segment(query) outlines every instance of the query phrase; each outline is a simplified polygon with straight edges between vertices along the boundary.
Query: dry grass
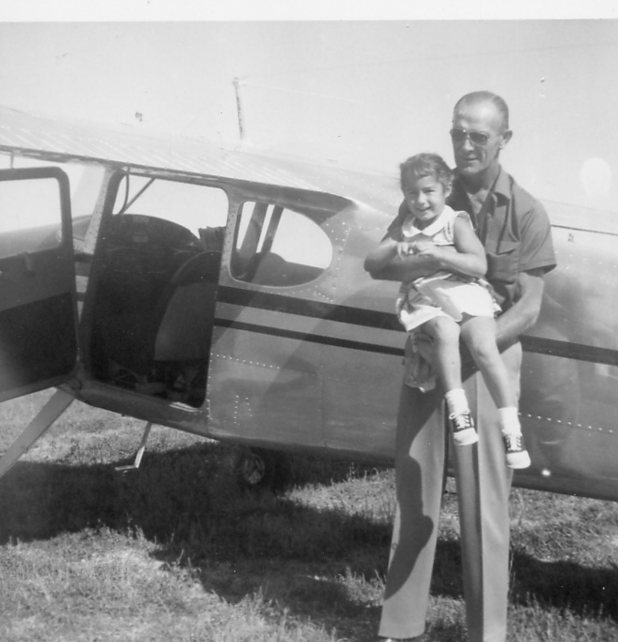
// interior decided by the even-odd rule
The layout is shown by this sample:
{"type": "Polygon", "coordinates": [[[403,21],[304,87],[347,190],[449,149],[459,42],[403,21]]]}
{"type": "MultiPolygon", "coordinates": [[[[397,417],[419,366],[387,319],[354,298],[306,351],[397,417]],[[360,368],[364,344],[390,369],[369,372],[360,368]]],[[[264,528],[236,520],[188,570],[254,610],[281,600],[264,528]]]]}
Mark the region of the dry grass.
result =
{"type": "MultiPolygon", "coordinates": [[[[130,459],[140,439],[140,425],[135,421],[76,404],[0,483],[0,639],[10,641],[153,641],[186,640],[222,642],[370,642],[376,638],[393,507],[393,471],[302,456],[286,458],[290,484],[279,493],[246,494],[236,486],[231,468],[235,449],[162,428],[154,428],[140,472],[120,476],[113,467],[130,459]]],[[[618,620],[618,504],[517,490],[512,500],[513,556],[509,622],[509,642],[615,640],[618,620]]],[[[446,494],[429,611],[428,640],[460,642],[465,638],[455,495],[446,494]]],[[[42,394],[0,406],[3,428],[0,449],[5,448],[41,402],[42,394]]]]}

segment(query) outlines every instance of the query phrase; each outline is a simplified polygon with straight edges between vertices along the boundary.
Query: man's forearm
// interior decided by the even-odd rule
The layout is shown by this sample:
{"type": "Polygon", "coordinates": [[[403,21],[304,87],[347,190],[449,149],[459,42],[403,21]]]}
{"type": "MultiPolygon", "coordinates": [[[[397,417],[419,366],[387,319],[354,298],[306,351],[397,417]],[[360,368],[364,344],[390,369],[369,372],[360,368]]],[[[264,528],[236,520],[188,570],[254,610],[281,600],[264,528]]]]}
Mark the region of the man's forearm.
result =
{"type": "Polygon", "coordinates": [[[438,262],[434,257],[419,255],[411,255],[400,258],[395,257],[383,265],[376,267],[366,264],[366,268],[373,278],[377,279],[401,281],[411,281],[416,279],[436,272],[439,268],[438,262]]]}
{"type": "Polygon", "coordinates": [[[519,340],[519,337],[536,323],[540,311],[544,286],[542,272],[520,273],[518,280],[521,291],[521,298],[510,308],[498,317],[496,328],[496,341],[500,349],[504,349],[519,340]]]}
{"type": "Polygon", "coordinates": [[[522,311],[518,310],[513,307],[497,318],[496,327],[496,342],[500,350],[505,349],[517,342],[522,334],[527,330],[533,326],[536,320],[536,316],[532,314],[523,314],[522,311]]]}

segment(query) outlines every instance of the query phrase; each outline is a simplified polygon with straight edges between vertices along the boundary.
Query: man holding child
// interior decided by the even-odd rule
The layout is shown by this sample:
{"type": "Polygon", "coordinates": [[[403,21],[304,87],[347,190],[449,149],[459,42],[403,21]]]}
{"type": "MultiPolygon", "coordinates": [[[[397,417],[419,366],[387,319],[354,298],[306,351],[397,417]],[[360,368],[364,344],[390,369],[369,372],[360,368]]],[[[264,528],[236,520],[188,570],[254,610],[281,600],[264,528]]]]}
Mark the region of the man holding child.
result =
{"type": "MultiPolygon", "coordinates": [[[[454,107],[451,135],[456,169],[448,204],[454,210],[467,212],[487,254],[487,277],[503,312],[496,318],[496,339],[513,386],[518,395],[522,350],[519,336],[534,325],[540,311],[545,273],[556,267],[549,222],[543,206],[502,169],[498,157],[511,138],[508,108],[502,97],[487,91],[478,91],[463,96],[454,107]]],[[[403,384],[400,398],[395,455],[397,506],[379,636],[386,640],[411,640],[423,636],[437,537],[437,530],[446,461],[446,431],[442,400],[444,392],[439,388],[426,392],[403,384]]],[[[458,492],[464,584],[469,639],[473,642],[504,642],[506,635],[510,519],[507,507],[513,472],[505,465],[504,443],[498,426],[499,414],[482,377],[476,373],[465,380],[464,387],[480,439],[473,445],[453,445],[458,492]]],[[[373,278],[408,281],[436,273],[441,267],[432,253],[413,253],[387,257],[376,250],[368,255],[364,265],[373,278]]],[[[395,237],[408,210],[404,202],[384,239],[395,237]]],[[[419,341],[418,350],[429,363],[432,359],[431,338],[419,341]]]]}

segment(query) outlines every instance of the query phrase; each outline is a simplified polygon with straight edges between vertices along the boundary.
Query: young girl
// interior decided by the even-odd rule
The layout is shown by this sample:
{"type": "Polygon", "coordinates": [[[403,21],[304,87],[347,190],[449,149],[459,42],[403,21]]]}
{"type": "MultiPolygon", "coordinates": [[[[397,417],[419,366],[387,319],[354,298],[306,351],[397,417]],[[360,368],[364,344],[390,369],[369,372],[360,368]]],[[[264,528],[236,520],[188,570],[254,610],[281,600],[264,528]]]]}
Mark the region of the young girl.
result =
{"type": "Polygon", "coordinates": [[[376,252],[386,261],[396,254],[400,257],[415,254],[433,257],[442,269],[431,275],[402,283],[396,305],[399,318],[414,343],[421,332],[433,341],[433,366],[444,390],[454,441],[461,445],[474,444],[478,438],[462,384],[459,342],[461,336],[483,376],[489,391],[498,409],[505,446],[507,466],[516,469],[529,467],[530,459],[524,445],[518,415],[517,399],[495,341],[495,314],[499,309],[491,294],[491,286],[482,278],[488,268],[484,248],[475,233],[467,213],[454,211],[446,203],[452,184],[452,172],[440,156],[433,154],[417,154],[400,165],[401,186],[409,213],[401,221],[401,225],[386,238],[376,252]]]}

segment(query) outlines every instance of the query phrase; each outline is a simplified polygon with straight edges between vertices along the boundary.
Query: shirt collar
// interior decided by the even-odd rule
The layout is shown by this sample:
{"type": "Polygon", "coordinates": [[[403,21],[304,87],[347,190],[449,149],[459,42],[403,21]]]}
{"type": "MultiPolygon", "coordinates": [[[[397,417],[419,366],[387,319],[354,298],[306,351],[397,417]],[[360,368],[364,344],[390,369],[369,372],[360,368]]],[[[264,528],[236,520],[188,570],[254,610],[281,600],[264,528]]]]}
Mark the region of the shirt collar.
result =
{"type": "Polygon", "coordinates": [[[494,184],[493,193],[509,202],[511,193],[510,187],[510,183],[508,174],[504,171],[502,167],[500,166],[498,175],[494,184]]]}
{"type": "Polygon", "coordinates": [[[453,210],[447,205],[445,205],[444,209],[438,217],[427,226],[421,229],[416,227],[414,224],[414,218],[412,214],[404,221],[404,225],[409,226],[407,232],[411,234],[422,234],[426,236],[432,236],[443,228],[445,223],[445,218],[448,212],[453,210]]]}
{"type": "MultiPolygon", "coordinates": [[[[499,166],[499,173],[490,192],[494,194],[499,198],[509,201],[511,193],[509,177],[507,173],[503,170],[502,166],[499,166]]],[[[467,195],[459,174],[456,173],[454,185],[454,189],[458,191],[461,196],[467,198],[467,195]]]]}

